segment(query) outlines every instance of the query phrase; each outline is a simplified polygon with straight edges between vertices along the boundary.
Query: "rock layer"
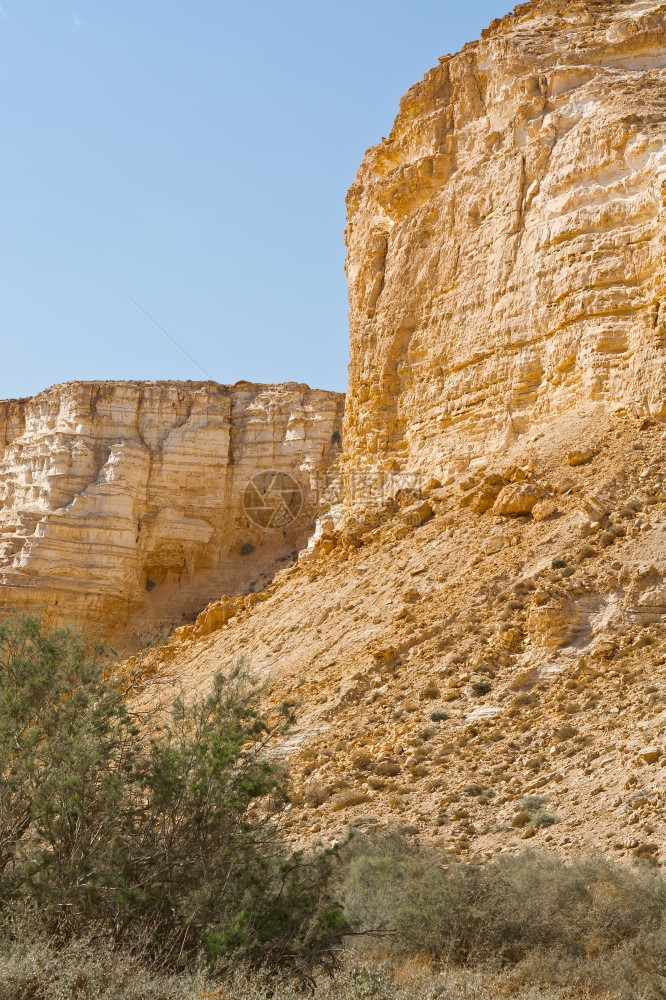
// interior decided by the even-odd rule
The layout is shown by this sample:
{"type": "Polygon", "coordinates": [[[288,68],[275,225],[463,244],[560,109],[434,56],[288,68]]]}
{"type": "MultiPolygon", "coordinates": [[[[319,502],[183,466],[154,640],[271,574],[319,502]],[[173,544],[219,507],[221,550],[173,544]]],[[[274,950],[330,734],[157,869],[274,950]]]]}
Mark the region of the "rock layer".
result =
{"type": "Polygon", "coordinates": [[[591,401],[610,409],[655,416],[666,410],[666,5],[652,0],[559,3],[534,0],[498,22],[455,56],[447,56],[405,95],[390,137],[368,151],[348,196],[347,245],[351,311],[351,362],[345,426],[347,464],[385,469],[428,469],[436,475],[503,450],[535,426],[544,426],[553,415],[591,401]]]}
{"type": "Polygon", "coordinates": [[[0,608],[43,606],[59,620],[91,621],[131,645],[142,634],[186,620],[224,590],[235,593],[258,587],[301,548],[310,534],[320,481],[339,449],[343,396],[294,384],[265,387],[242,382],[230,388],[212,383],[71,383],[44,391],[32,399],[0,403],[0,608]],[[270,469],[291,474],[303,492],[296,507],[279,523],[266,529],[249,519],[241,501],[249,479],[270,469]]]}

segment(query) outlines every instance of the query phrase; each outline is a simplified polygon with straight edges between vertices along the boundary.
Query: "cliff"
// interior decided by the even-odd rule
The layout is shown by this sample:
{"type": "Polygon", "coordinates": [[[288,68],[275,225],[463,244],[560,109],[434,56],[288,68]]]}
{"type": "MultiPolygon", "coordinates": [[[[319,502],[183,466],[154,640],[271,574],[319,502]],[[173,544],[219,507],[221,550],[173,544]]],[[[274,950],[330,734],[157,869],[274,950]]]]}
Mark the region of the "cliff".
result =
{"type": "Polygon", "coordinates": [[[266,683],[266,707],[278,718],[285,702],[297,708],[297,727],[283,744],[294,780],[285,829],[300,844],[316,835],[333,844],[350,825],[361,829],[397,821],[456,855],[481,859],[523,847],[524,838],[568,855],[585,847],[653,861],[666,859],[663,778],[666,755],[666,256],[666,5],[644,0],[554,3],[534,0],[500,21],[456,56],[448,56],[405,96],[391,136],[367,153],[348,199],[351,365],[340,481],[345,488],[298,561],[261,592],[214,604],[164,646],[125,663],[138,708],[202,690],[242,652],[266,683]]]}
{"type": "Polygon", "coordinates": [[[391,135],[366,153],[348,197],[347,240],[351,330],[351,364],[345,423],[347,465],[392,469],[426,469],[439,476],[501,452],[522,436],[547,425],[552,416],[590,403],[609,410],[653,416],[666,413],[666,5],[652,0],[555,3],[535,0],[516,9],[455,56],[447,56],[404,96],[391,135]]]}
{"type": "Polygon", "coordinates": [[[343,397],[296,384],[261,386],[241,382],[231,388],[210,383],[71,383],[44,391],[32,399],[0,403],[0,606],[3,610],[41,606],[57,620],[91,622],[127,647],[189,618],[224,591],[237,593],[260,587],[304,545],[310,533],[322,479],[339,450],[343,397]],[[272,485],[263,474],[270,471],[288,474],[286,500],[291,507],[271,524],[244,492],[253,478],[263,493],[272,485]]]}

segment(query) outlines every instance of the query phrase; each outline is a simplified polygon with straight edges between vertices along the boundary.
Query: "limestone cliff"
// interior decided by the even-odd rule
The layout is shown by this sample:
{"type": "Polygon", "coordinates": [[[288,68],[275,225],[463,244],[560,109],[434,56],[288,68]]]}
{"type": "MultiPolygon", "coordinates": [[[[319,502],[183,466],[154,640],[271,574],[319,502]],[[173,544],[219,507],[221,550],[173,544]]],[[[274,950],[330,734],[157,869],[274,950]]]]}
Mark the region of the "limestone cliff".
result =
{"type": "Polygon", "coordinates": [[[138,709],[204,690],[241,652],[266,681],[266,706],[278,720],[285,703],[297,707],[297,725],[283,745],[294,781],[285,827],[294,840],[336,842],[350,824],[360,828],[397,821],[460,856],[481,858],[522,848],[524,838],[568,854],[585,846],[622,856],[666,861],[663,775],[666,764],[666,68],[666,4],[633,0],[532,0],[434,70],[406,96],[390,138],[367,154],[349,196],[348,255],[352,343],[342,466],[349,486],[300,559],[260,593],[214,604],[163,646],[124,663],[138,709]]]}
{"type": "Polygon", "coordinates": [[[666,413],[666,7],[656,0],[532,1],[498,22],[455,56],[447,56],[404,96],[391,135],[367,152],[348,197],[347,245],[351,311],[351,368],[345,423],[348,464],[390,469],[427,468],[438,476],[506,448],[527,431],[585,402],[645,415],[666,413]]]}
{"type": "Polygon", "coordinates": [[[317,488],[339,449],[343,396],[298,385],[262,386],[242,382],[230,388],[212,383],[70,383],[44,391],[32,399],[0,403],[0,608],[43,606],[59,620],[92,621],[126,643],[136,642],[138,635],[183,622],[224,591],[236,593],[259,587],[302,546],[311,532],[317,488]],[[269,470],[290,474],[301,491],[281,522],[263,526],[242,497],[249,481],[258,474],[260,488],[269,486],[260,475],[269,470]]]}

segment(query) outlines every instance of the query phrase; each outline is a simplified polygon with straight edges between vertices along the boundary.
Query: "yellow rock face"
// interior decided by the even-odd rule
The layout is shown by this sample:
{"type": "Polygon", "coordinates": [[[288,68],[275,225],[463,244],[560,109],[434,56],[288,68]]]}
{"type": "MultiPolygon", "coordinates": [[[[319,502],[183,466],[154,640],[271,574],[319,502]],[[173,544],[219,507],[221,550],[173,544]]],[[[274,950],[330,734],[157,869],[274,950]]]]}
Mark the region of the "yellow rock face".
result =
{"type": "Polygon", "coordinates": [[[283,827],[295,843],[337,843],[348,824],[361,829],[398,822],[459,856],[482,859],[523,848],[523,838],[570,856],[590,847],[619,858],[666,858],[663,780],[666,740],[666,68],[666,5],[648,0],[533,0],[428,74],[406,95],[390,138],[367,154],[349,196],[348,257],[351,309],[351,368],[339,489],[306,554],[260,594],[217,603],[162,648],[137,655],[125,665],[138,711],[209,690],[214,674],[243,655],[266,684],[265,708],[282,727],[281,705],[294,706],[297,725],[278,747],[289,763],[292,785],[283,827]],[[534,809],[547,810],[548,825],[536,822],[534,809]]]}
{"type": "Polygon", "coordinates": [[[187,621],[223,591],[234,593],[262,585],[302,547],[311,532],[317,490],[339,448],[343,396],[311,390],[305,385],[261,386],[241,382],[231,388],[211,383],[107,383],[70,383],[47,390],[32,399],[0,403],[0,610],[44,606],[55,619],[91,622],[130,647],[157,630],[187,621]],[[285,474],[297,489],[283,517],[266,518],[248,502],[247,485],[258,475],[259,497],[272,486],[267,471],[285,474]]]}
{"type": "Polygon", "coordinates": [[[351,368],[344,433],[348,464],[393,470],[419,468],[440,476],[466,462],[500,452],[556,414],[589,402],[636,415],[666,413],[666,8],[657,0],[569,3],[536,0],[522,5],[453,57],[447,56],[404,96],[391,135],[367,152],[348,197],[347,243],[351,309],[351,368]]]}

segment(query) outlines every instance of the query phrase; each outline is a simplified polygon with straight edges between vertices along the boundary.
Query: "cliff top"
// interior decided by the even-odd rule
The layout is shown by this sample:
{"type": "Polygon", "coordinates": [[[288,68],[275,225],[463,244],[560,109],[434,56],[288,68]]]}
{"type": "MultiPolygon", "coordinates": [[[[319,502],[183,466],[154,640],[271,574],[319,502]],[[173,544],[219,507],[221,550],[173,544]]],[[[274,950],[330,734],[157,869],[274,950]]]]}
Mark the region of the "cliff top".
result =
{"type": "Polygon", "coordinates": [[[211,380],[69,380],[63,383],[58,383],[41,390],[33,396],[0,399],[0,407],[15,404],[25,404],[53,393],[61,393],[76,387],[83,388],[96,388],[107,390],[119,387],[170,389],[189,391],[197,391],[204,388],[223,394],[231,394],[234,390],[249,389],[260,391],[287,391],[320,392],[335,396],[341,397],[345,394],[331,390],[313,388],[306,383],[296,382],[270,383],[256,383],[246,380],[240,380],[232,384],[221,383],[211,380]]]}

